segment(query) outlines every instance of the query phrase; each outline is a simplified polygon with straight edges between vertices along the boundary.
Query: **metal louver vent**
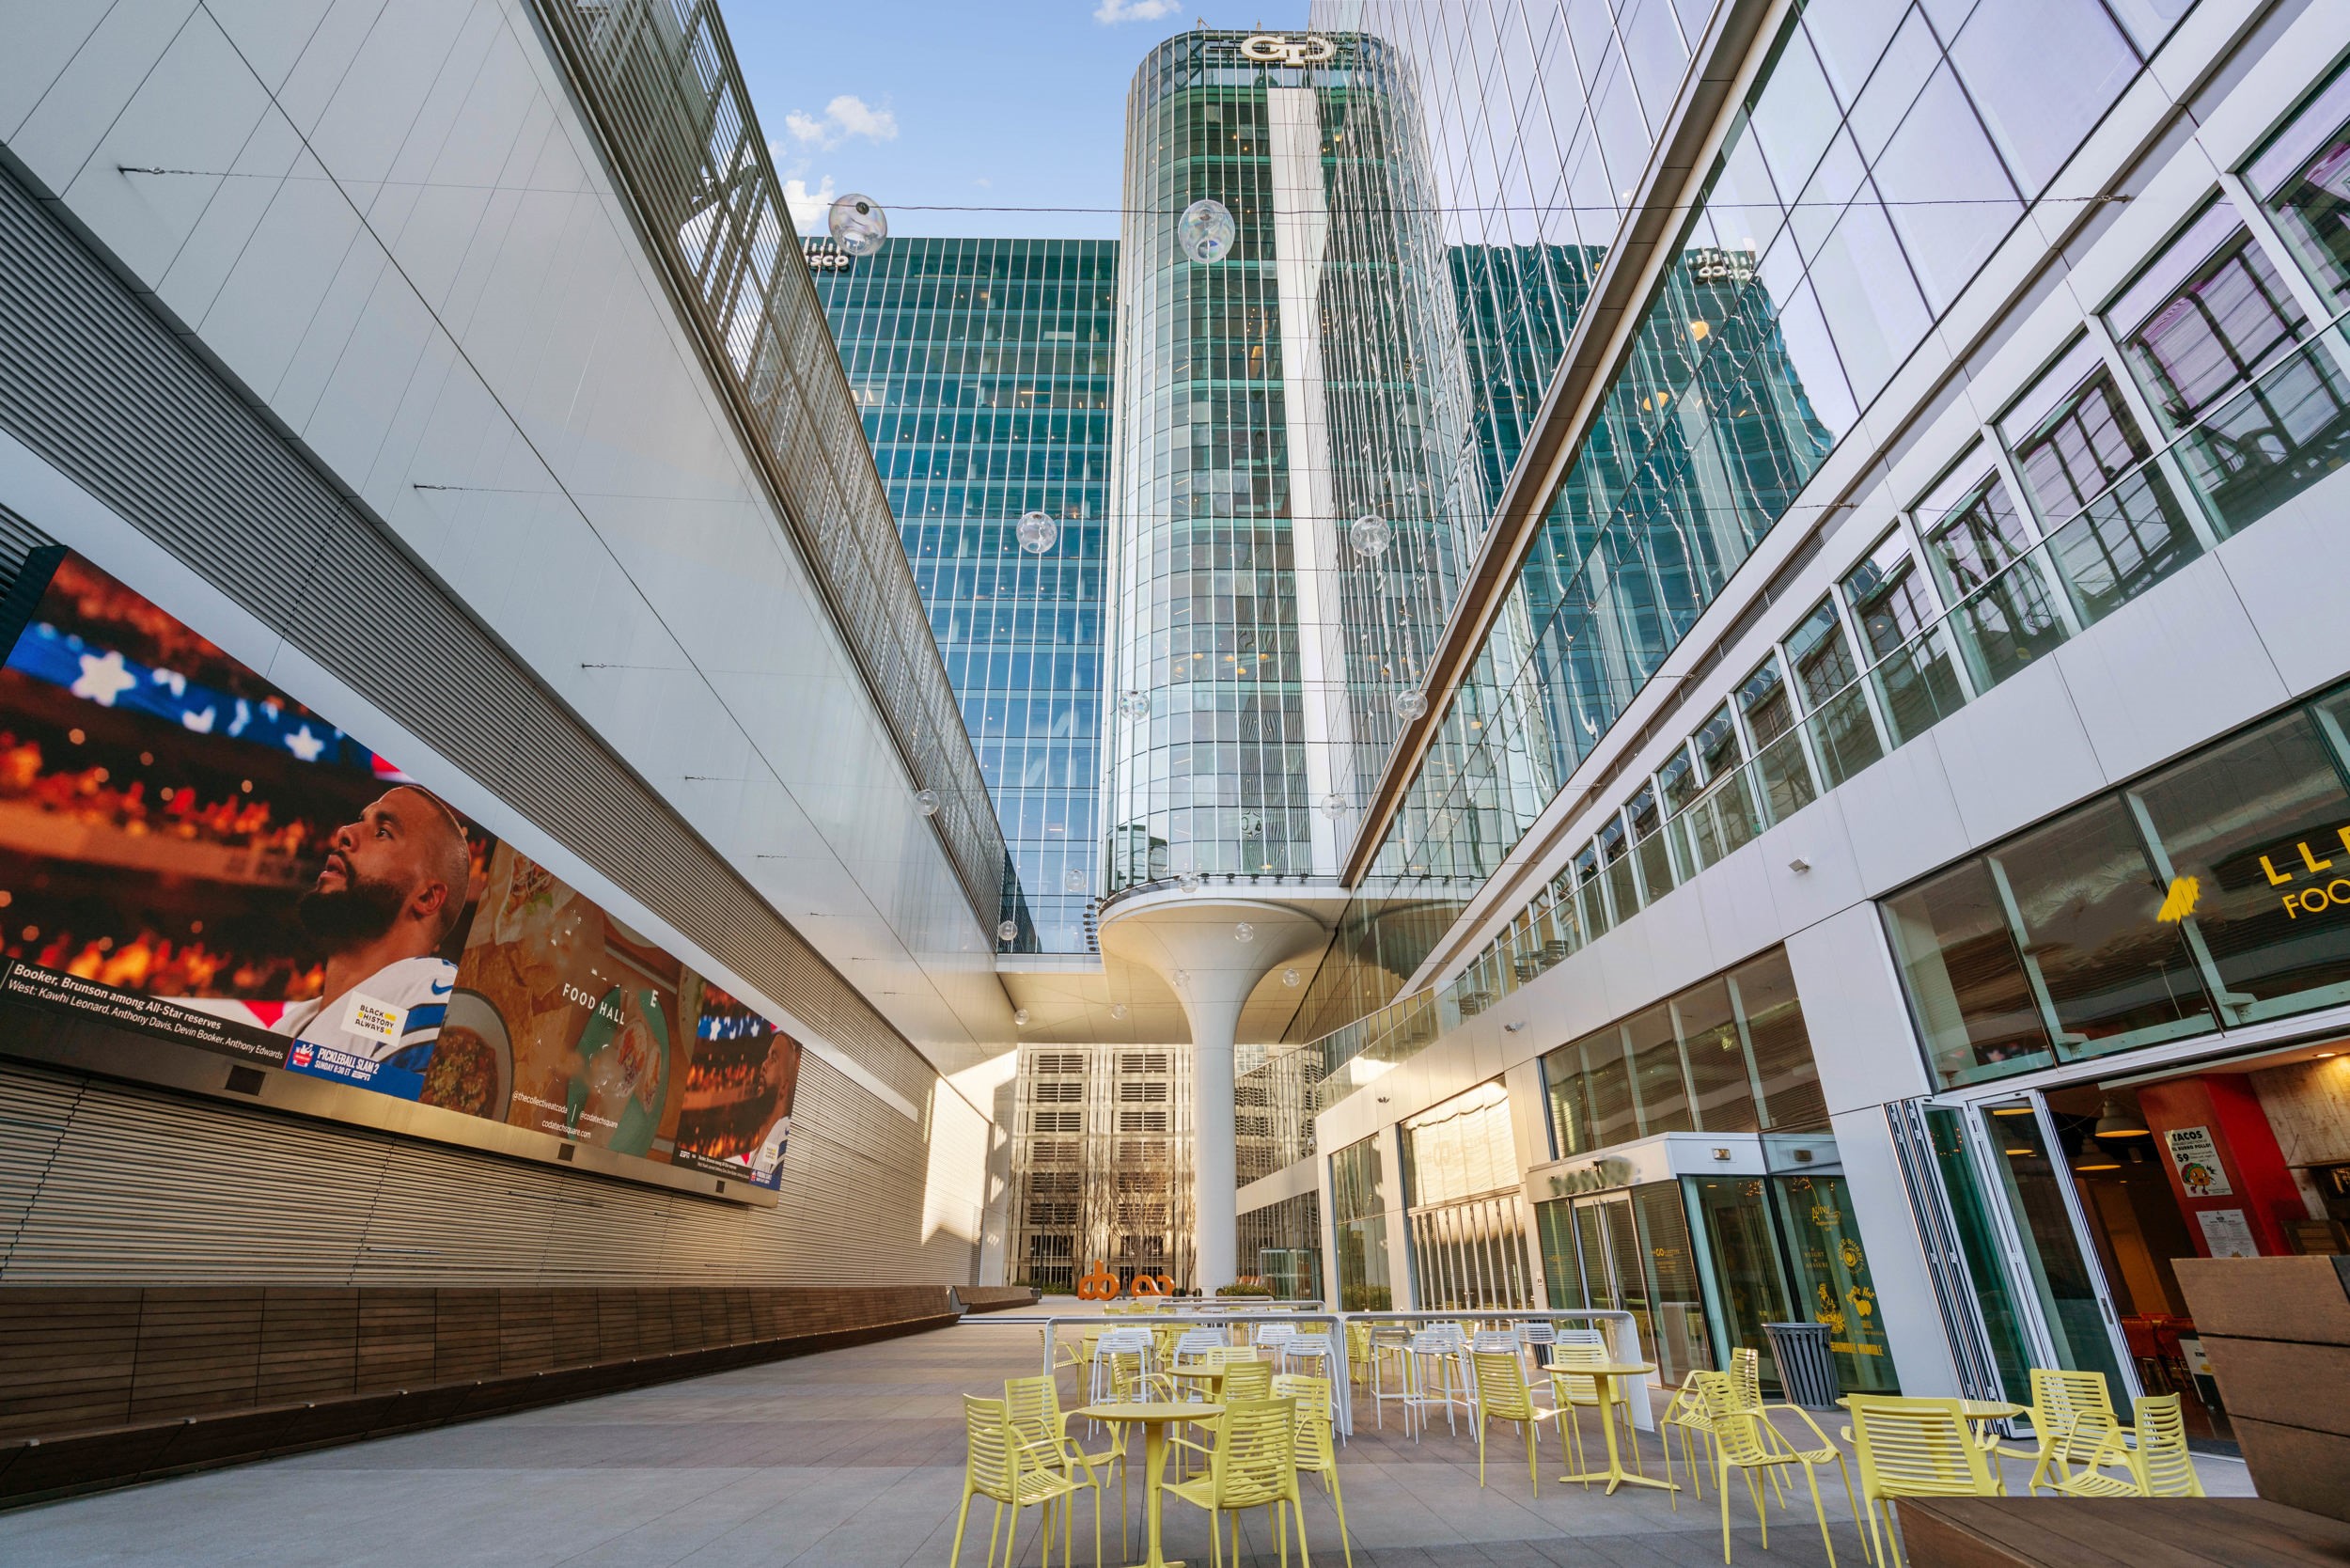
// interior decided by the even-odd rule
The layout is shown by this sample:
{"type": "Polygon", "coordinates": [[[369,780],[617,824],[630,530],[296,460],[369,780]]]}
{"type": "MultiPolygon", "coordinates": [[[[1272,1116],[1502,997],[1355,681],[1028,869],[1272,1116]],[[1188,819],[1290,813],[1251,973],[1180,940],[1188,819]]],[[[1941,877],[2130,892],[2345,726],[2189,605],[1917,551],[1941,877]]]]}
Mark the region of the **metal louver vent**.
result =
{"type": "Polygon", "coordinates": [[[933,1226],[920,1131],[813,1056],[805,1061],[798,1107],[806,1125],[787,1150],[781,1205],[757,1210],[415,1139],[0,1061],[0,1284],[724,1284],[968,1282],[974,1276],[973,1224],[933,1226]]]}
{"type": "MultiPolygon", "coordinates": [[[[638,778],[164,326],[11,176],[0,173],[0,425],[408,729],[430,738],[449,760],[884,1081],[927,1104],[936,1076],[930,1064],[638,778]]],[[[13,519],[0,517],[0,561],[39,541],[13,519]]],[[[905,1122],[860,1090],[847,1090],[893,1121],[905,1122]]]]}

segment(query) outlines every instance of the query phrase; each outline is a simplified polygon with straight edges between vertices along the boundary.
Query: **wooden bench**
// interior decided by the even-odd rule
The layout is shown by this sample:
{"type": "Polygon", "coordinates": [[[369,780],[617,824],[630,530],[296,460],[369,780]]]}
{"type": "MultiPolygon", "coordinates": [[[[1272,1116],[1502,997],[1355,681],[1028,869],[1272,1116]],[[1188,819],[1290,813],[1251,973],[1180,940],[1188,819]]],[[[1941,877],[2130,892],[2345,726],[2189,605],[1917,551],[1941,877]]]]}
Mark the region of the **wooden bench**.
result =
{"type": "Polygon", "coordinates": [[[2350,1568],[2350,1524],[2259,1498],[2102,1499],[2037,1497],[1900,1499],[1896,1505],[1907,1561],[1915,1568],[2350,1568]]]}

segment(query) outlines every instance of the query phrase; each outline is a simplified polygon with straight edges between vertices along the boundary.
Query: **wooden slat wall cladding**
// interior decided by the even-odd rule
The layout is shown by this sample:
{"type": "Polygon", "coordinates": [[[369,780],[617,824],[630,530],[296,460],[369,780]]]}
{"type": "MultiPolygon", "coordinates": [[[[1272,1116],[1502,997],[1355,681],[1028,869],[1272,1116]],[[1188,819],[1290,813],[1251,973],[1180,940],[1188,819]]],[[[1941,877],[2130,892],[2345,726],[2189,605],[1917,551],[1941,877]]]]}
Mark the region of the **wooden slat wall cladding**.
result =
{"type": "Polygon", "coordinates": [[[950,1323],[961,1309],[950,1286],[859,1288],[574,1288],[236,1287],[0,1288],[0,1505],[661,1381],[950,1323]]]}

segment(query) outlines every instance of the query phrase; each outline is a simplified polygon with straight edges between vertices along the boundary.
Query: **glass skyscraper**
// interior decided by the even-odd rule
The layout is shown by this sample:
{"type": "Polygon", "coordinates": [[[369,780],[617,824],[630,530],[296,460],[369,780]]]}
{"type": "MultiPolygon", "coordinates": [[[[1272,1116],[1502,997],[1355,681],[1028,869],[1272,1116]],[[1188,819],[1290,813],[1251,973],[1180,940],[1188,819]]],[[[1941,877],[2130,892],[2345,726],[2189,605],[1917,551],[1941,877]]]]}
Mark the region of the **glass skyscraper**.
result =
{"type": "Polygon", "coordinates": [[[862,259],[813,239],[805,247],[926,608],[1001,823],[1012,869],[1005,914],[1019,929],[1007,949],[1086,952],[1101,844],[1097,810],[1104,508],[1107,481],[1118,247],[1114,241],[898,239],[862,259]],[[1015,531],[1023,514],[1042,510],[1057,522],[1058,539],[1041,555],[1022,551],[1015,531]]]}
{"type": "Polygon", "coordinates": [[[1468,400],[1456,353],[1445,259],[1417,149],[1424,144],[1393,62],[1375,39],[1198,31],[1170,39],[1146,57],[1129,95],[1114,524],[1111,741],[1106,776],[1111,891],[1184,874],[1332,875],[1362,787],[1392,739],[1397,695],[1416,689],[1476,520],[1464,496],[1468,400]],[[1222,260],[1196,262],[1178,244],[1178,217],[1201,198],[1229,208],[1239,232],[1222,260]],[[1375,555],[1352,548],[1349,528],[1361,516],[1378,517],[1391,536],[1375,555]]]}

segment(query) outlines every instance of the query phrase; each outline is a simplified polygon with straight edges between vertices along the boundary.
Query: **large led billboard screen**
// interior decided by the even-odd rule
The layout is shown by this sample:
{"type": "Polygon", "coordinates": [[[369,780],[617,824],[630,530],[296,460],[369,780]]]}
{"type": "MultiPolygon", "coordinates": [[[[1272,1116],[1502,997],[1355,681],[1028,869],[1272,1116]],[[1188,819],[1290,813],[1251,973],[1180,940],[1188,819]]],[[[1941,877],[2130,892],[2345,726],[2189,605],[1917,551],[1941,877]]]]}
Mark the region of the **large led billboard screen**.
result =
{"type": "MultiPolygon", "coordinates": [[[[760,1187],[777,1186],[798,1075],[800,1045],[770,1018],[737,999],[122,583],[70,551],[38,552],[8,599],[0,701],[0,999],[132,1033],[151,1053],[208,1052],[760,1187]]],[[[433,1117],[435,1134],[464,1141],[468,1122],[433,1117]]],[[[0,1051],[16,1032],[0,1017],[0,1051]]]]}

